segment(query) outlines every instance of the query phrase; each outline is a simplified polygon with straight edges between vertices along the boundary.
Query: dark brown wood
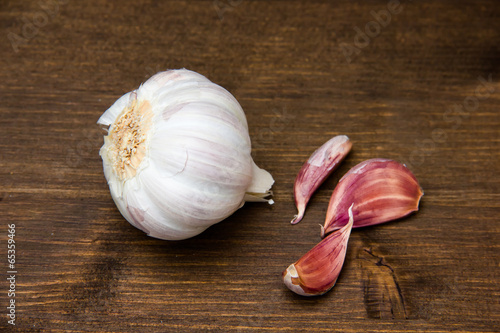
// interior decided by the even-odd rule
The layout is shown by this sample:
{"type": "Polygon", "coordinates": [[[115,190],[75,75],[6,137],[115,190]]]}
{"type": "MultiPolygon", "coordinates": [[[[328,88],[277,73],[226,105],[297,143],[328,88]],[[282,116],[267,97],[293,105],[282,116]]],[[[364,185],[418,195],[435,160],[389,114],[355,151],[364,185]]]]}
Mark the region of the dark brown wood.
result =
{"type": "Polygon", "coordinates": [[[0,4],[0,250],[0,271],[4,277],[0,290],[1,332],[249,332],[328,331],[351,332],[500,332],[499,276],[500,140],[500,8],[496,1],[401,1],[399,8],[389,1],[108,1],[6,0],[0,4]],[[226,220],[189,241],[169,242],[150,238],[124,221],[110,197],[98,152],[103,139],[95,123],[100,115],[122,94],[133,89],[157,71],[183,67],[195,70],[231,91],[246,110],[256,163],[274,174],[274,205],[248,204],[226,220]],[[372,157],[392,158],[407,164],[419,180],[425,192],[419,213],[399,221],[352,231],[344,267],[335,288],[323,297],[305,298],[294,295],[281,283],[281,272],[317,243],[331,192],[339,178],[355,164],[372,157]],[[352,154],[314,196],[300,225],[288,224],[295,212],[292,194],[293,179],[309,155],[326,140],[337,134],[347,134],[354,143],[352,154]],[[8,224],[16,224],[16,326],[8,324],[9,291],[7,254],[8,224]],[[371,29],[364,39],[357,30],[371,29]]]}

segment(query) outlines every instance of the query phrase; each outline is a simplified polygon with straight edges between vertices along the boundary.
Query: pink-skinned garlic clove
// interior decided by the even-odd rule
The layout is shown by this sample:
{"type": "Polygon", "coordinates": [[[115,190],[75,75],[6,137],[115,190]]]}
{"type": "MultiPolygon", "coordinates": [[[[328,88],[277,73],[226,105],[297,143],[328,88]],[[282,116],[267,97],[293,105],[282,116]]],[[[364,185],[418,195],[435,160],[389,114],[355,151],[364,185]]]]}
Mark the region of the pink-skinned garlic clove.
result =
{"type": "Polygon", "coordinates": [[[360,163],[351,169],[338,183],[330,199],[324,226],[322,228],[322,237],[342,227],[348,223],[350,217],[346,213],[348,207],[353,204],[354,228],[374,225],[398,219],[418,210],[421,197],[423,196],[423,192],[416,178],[406,166],[398,162],[387,159],[371,159],[360,163]]]}
{"type": "Polygon", "coordinates": [[[352,207],[350,207],[347,212],[350,217],[349,222],[342,228],[330,234],[308,252],[296,262],[288,267],[282,274],[284,283],[291,291],[303,296],[317,296],[322,295],[329,291],[335,284],[340,274],[345,259],[347,246],[353,223],[352,207]]]}
{"type": "Polygon", "coordinates": [[[290,223],[294,224],[300,222],[304,215],[307,204],[315,191],[338,166],[351,150],[352,144],[348,137],[344,135],[340,135],[334,137],[325,143],[312,154],[308,160],[302,167],[295,180],[294,187],[294,196],[295,202],[298,212],[290,223]]]}

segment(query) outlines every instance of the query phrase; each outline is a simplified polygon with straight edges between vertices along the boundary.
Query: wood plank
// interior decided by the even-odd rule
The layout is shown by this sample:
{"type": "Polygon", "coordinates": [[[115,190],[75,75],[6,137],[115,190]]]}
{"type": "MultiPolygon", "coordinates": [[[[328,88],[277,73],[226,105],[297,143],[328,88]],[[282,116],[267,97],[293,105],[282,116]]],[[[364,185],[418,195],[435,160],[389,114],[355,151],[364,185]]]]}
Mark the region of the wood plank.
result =
{"type": "Polygon", "coordinates": [[[0,162],[1,270],[7,278],[8,223],[16,225],[16,326],[8,324],[9,283],[4,279],[0,293],[1,332],[290,332],[498,332],[500,325],[499,279],[500,137],[499,98],[500,8],[492,0],[427,2],[402,1],[390,21],[366,41],[355,42],[357,32],[375,19],[372,12],[388,11],[391,1],[123,1],[4,1],[0,6],[0,116],[0,162]],[[274,205],[248,204],[231,216],[195,238],[174,243],[151,238],[125,221],[111,199],[98,153],[103,137],[95,121],[119,96],[135,88],[157,71],[185,67],[199,72],[232,92],[246,112],[256,163],[274,175],[274,205]],[[325,296],[309,299],[292,294],[281,282],[281,272],[316,244],[332,190],[341,176],[357,163],[373,157],[393,158],[409,165],[425,191],[419,213],[399,221],[353,231],[341,275],[335,287],[325,296]],[[322,185],[311,201],[303,221],[294,227],[288,223],[295,213],[292,194],[294,177],[308,156],[325,141],[337,134],[347,134],[354,143],[353,150],[337,172],[322,185]],[[347,59],[342,47],[358,47],[347,59]]]}

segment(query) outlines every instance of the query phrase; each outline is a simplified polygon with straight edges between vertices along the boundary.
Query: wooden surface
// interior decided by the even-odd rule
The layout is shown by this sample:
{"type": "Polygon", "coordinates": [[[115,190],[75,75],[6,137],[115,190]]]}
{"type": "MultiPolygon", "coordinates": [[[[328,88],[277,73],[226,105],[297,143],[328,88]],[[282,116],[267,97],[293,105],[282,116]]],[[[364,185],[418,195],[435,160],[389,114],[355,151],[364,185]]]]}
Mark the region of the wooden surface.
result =
{"type": "Polygon", "coordinates": [[[0,271],[4,277],[0,290],[1,332],[41,332],[292,332],[500,332],[499,278],[500,36],[500,8],[496,1],[404,1],[378,31],[371,11],[388,10],[389,1],[107,1],[6,0],[0,2],[0,217],[0,271]],[[226,220],[189,241],[169,242],[150,238],[124,221],[111,199],[98,153],[103,140],[95,122],[120,95],[133,89],[157,71],[183,67],[197,71],[232,92],[247,113],[255,161],[274,175],[274,205],[248,204],[226,220]],[[292,294],[281,282],[281,271],[320,241],[318,224],[323,222],[330,194],[339,178],[355,164],[373,157],[393,158],[406,163],[418,178],[425,192],[420,211],[406,219],[352,232],[343,270],[335,288],[324,297],[304,298],[292,294]],[[353,150],[339,170],[317,191],[301,224],[288,224],[295,213],[291,186],[301,165],[318,146],[336,134],[347,134],[354,143],[353,150]],[[7,323],[8,290],[7,225],[14,223],[16,235],[16,327],[7,323]],[[368,24],[369,41],[355,35],[368,24]],[[341,49],[353,51],[348,60],[341,49]]]}

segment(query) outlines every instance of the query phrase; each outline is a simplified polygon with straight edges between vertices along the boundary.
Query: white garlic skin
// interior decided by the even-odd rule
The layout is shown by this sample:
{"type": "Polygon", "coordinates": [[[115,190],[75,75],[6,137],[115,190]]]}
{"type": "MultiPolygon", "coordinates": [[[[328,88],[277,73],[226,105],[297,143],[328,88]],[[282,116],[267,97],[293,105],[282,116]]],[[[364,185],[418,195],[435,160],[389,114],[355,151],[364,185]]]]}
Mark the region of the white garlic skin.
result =
{"type": "Polygon", "coordinates": [[[267,196],[274,181],[268,172],[256,166],[250,154],[251,146],[245,114],[238,102],[229,92],[197,73],[184,69],[161,72],[153,76],[137,89],[122,96],[100,117],[98,124],[109,128],[100,152],[103,162],[104,173],[115,203],[126,220],[152,237],[169,240],[180,240],[198,235],[210,226],[223,220],[243,205],[246,200],[252,199],[251,194],[267,196]],[[122,117],[129,112],[129,117],[122,117]]]}

